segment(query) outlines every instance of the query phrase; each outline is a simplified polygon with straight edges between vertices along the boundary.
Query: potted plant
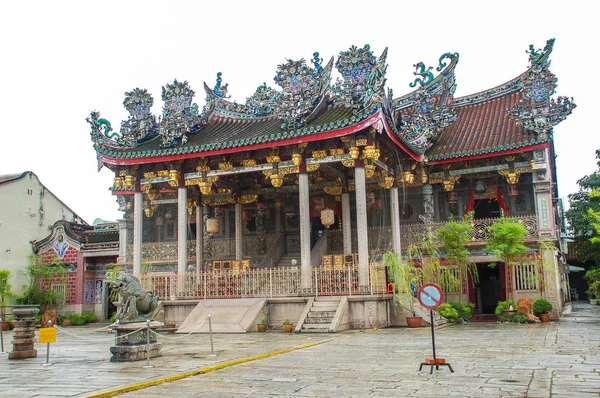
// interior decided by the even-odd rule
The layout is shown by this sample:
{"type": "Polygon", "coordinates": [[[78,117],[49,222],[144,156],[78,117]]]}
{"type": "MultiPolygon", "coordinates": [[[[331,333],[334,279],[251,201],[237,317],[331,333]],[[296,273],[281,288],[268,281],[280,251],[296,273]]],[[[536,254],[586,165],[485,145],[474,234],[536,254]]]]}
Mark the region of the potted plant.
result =
{"type": "Polygon", "coordinates": [[[390,280],[394,285],[393,299],[395,303],[407,310],[411,315],[406,317],[407,326],[412,327],[420,327],[422,322],[422,318],[416,315],[415,308],[415,298],[414,296],[418,279],[418,271],[411,261],[402,261],[399,254],[395,252],[386,252],[383,257],[384,264],[388,267],[388,273],[390,280]]]}
{"type": "Polygon", "coordinates": [[[267,328],[268,322],[268,320],[266,316],[262,316],[260,323],[257,324],[257,328],[258,332],[265,332],[267,328]]]}
{"type": "Polygon", "coordinates": [[[600,281],[595,281],[591,283],[590,282],[588,289],[586,293],[589,299],[590,304],[595,305],[597,304],[597,300],[598,294],[600,290],[600,281]]]}
{"type": "Polygon", "coordinates": [[[285,333],[291,333],[293,330],[293,324],[286,318],[283,323],[283,329],[285,333]]]}
{"type": "Polygon", "coordinates": [[[7,330],[9,325],[6,313],[6,307],[8,303],[8,298],[12,296],[12,288],[9,282],[11,275],[10,271],[3,268],[0,272],[0,316],[2,319],[2,325],[1,323],[2,330],[7,330]]]}
{"type": "Polygon", "coordinates": [[[542,322],[549,322],[550,318],[550,314],[549,313],[553,308],[551,303],[546,299],[542,297],[534,301],[532,308],[532,311],[539,317],[542,322]]]}

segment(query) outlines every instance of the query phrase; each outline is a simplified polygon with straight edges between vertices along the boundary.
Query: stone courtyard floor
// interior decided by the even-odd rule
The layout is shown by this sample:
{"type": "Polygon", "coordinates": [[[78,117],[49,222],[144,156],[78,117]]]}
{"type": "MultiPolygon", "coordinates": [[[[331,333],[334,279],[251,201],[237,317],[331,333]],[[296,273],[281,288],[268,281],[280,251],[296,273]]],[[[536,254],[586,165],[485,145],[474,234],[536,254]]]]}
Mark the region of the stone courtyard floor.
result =
{"type": "MultiPolygon", "coordinates": [[[[115,335],[106,331],[93,331],[106,325],[90,325],[59,330],[56,343],[50,345],[50,366],[46,366],[46,344],[36,344],[38,358],[10,361],[6,353],[0,354],[0,397],[90,397],[94,396],[193,397],[267,397],[284,396],[307,397],[432,397],[445,396],[468,397],[600,397],[600,307],[578,302],[559,322],[524,324],[471,323],[436,328],[437,355],[451,364],[455,373],[444,366],[430,374],[429,366],[419,371],[419,364],[427,357],[431,357],[431,332],[429,328],[412,329],[395,328],[366,331],[349,331],[333,334],[285,334],[280,331],[261,333],[214,335],[214,350],[218,357],[211,357],[209,335],[161,335],[163,357],[150,359],[151,368],[144,368],[147,362],[111,363],[109,349],[113,344],[115,335]]],[[[12,332],[4,332],[4,351],[11,351],[12,332]]]]}

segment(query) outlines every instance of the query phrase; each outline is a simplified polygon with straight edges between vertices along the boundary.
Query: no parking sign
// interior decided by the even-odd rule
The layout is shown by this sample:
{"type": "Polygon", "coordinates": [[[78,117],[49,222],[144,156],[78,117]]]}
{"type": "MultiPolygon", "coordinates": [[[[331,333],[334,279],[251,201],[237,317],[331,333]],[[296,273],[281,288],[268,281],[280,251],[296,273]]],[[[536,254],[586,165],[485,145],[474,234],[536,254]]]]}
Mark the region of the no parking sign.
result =
{"type": "Polygon", "coordinates": [[[440,286],[430,283],[422,286],[417,295],[418,300],[420,304],[424,307],[428,309],[433,310],[437,309],[444,299],[444,294],[440,286]]]}

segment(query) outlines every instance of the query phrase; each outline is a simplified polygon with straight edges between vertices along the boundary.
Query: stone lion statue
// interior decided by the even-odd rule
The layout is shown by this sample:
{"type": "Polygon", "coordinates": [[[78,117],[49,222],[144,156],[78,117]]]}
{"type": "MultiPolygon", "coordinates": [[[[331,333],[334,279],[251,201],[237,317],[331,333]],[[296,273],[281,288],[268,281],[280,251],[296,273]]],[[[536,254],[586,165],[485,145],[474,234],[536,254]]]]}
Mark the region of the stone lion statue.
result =
{"type": "Polygon", "coordinates": [[[138,278],[131,274],[121,273],[117,279],[110,284],[119,293],[120,299],[116,316],[116,319],[122,322],[133,322],[144,321],[149,319],[158,305],[158,298],[151,292],[144,290],[138,278]]]}

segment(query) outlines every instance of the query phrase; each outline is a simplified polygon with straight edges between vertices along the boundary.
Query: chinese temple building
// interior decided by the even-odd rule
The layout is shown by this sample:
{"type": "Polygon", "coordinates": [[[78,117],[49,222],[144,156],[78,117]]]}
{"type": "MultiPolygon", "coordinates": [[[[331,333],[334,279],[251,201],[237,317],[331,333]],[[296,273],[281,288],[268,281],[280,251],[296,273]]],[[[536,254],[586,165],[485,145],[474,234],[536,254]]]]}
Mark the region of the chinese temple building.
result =
{"type": "MultiPolygon", "coordinates": [[[[552,128],[566,118],[576,106],[570,98],[554,96],[557,79],[549,70],[553,39],[542,49],[528,48],[529,65],[520,76],[483,92],[456,98],[458,53],[444,53],[434,67],[417,62],[407,95],[396,96],[386,85],[387,49],[377,56],[369,46],[351,48],[327,60],[315,52],[311,60],[287,60],[276,68],[273,88],[265,82],[242,104],[230,100],[220,72],[214,85],[204,85],[205,102],[202,108],[194,102],[195,93],[186,80],[162,86],[162,115],[152,115],[153,95],[139,87],[125,94],[124,105],[131,115],[116,129],[95,110],[90,115],[91,137],[100,163],[115,172],[111,189],[125,215],[119,222],[119,263],[165,300],[228,298],[293,298],[338,297],[348,308],[335,328],[391,325],[389,310],[376,303],[374,315],[365,300],[387,304],[389,292],[381,254],[388,251],[403,252],[425,230],[438,228],[451,217],[474,211],[470,253],[478,268],[481,281],[445,293],[449,299],[474,302],[479,313],[492,313],[497,301],[546,295],[560,312],[566,280],[563,272],[542,284],[531,276],[541,271],[535,266],[487,268],[498,259],[484,251],[489,228],[499,216],[518,219],[528,230],[526,241],[532,252],[539,253],[538,241],[558,241],[562,215],[557,193],[552,128]]],[[[561,252],[549,253],[557,271],[562,271],[561,252]]],[[[294,316],[300,330],[306,312],[301,305],[294,316]]]]}

